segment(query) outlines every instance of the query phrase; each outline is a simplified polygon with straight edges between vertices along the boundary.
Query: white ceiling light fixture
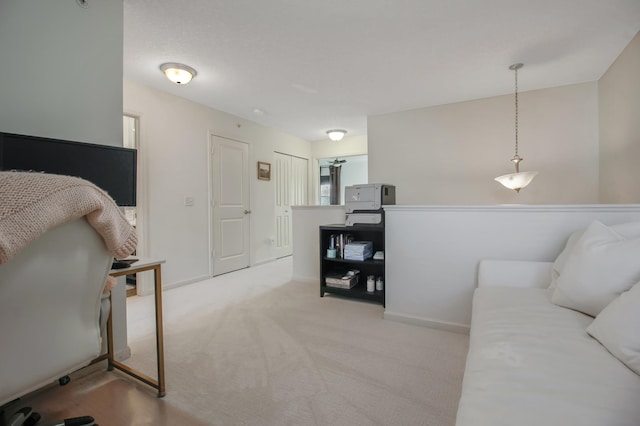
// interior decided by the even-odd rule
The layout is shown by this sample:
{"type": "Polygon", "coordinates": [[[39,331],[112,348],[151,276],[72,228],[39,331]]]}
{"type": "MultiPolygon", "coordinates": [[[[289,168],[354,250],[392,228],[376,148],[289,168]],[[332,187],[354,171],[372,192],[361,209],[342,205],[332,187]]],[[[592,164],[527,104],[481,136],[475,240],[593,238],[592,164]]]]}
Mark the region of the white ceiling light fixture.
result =
{"type": "Polygon", "coordinates": [[[180,85],[184,85],[189,83],[197,74],[196,70],[189,66],[183,64],[177,63],[165,63],[160,65],[160,69],[165,75],[169,80],[176,84],[180,85]]]}
{"type": "Polygon", "coordinates": [[[331,140],[336,142],[341,140],[345,135],[347,132],[346,130],[336,129],[332,129],[334,130],[329,130],[326,132],[328,136],[331,140]]]}
{"type": "Polygon", "coordinates": [[[519,163],[524,160],[518,154],[518,83],[517,76],[518,70],[524,66],[521,62],[510,66],[509,69],[515,71],[515,155],[511,160],[515,165],[515,173],[504,175],[497,177],[494,179],[507,188],[512,189],[518,192],[529,184],[538,173],[537,171],[527,172],[520,172],[519,167],[519,163]]]}

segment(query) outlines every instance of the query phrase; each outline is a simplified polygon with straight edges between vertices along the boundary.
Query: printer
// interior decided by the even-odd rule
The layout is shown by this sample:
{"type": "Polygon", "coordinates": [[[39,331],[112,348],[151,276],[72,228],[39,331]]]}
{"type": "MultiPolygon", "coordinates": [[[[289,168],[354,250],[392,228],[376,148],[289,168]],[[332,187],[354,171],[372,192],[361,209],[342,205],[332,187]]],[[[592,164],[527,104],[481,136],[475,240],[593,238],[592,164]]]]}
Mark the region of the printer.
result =
{"type": "Polygon", "coordinates": [[[395,186],[386,184],[360,184],[345,187],[346,226],[352,226],[358,224],[378,225],[383,227],[383,214],[382,205],[395,205],[395,186]]]}

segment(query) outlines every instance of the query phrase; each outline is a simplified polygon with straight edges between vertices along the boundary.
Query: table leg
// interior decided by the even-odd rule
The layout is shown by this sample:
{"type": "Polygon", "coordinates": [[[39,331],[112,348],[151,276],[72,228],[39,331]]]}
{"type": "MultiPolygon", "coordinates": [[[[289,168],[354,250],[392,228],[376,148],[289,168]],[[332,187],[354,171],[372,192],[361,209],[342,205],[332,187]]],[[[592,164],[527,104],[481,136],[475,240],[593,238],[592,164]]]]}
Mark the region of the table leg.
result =
{"type": "Polygon", "coordinates": [[[114,367],[113,365],[114,361],[114,340],[113,331],[112,308],[112,296],[110,291],[109,293],[109,301],[110,305],[109,309],[109,313],[107,321],[107,370],[112,371],[114,367]]]}
{"type": "Polygon", "coordinates": [[[163,327],[162,295],[162,282],[160,265],[154,269],[155,293],[155,303],[156,325],[156,337],[157,359],[158,394],[159,398],[165,396],[165,382],[164,359],[163,327]]]}

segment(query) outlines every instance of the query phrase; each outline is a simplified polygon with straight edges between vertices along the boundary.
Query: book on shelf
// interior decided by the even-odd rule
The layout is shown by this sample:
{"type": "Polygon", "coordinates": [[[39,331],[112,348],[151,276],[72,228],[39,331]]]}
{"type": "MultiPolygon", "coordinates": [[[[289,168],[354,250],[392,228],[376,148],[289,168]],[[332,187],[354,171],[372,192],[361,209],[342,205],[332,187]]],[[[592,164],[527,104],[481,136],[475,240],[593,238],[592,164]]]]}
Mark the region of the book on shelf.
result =
{"type": "Polygon", "coordinates": [[[345,246],[355,239],[352,234],[332,234],[330,237],[330,243],[329,248],[336,248],[336,258],[344,258],[345,246]]]}

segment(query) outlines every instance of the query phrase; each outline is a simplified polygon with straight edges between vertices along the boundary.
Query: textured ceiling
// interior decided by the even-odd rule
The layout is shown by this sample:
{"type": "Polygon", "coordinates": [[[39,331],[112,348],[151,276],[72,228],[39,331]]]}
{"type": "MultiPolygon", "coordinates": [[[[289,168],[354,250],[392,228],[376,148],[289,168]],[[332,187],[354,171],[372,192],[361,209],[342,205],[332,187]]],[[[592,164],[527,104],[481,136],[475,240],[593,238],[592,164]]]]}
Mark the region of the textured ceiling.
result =
{"type": "Polygon", "coordinates": [[[512,93],[513,73],[508,66],[521,61],[526,65],[519,73],[520,91],[598,80],[640,29],[640,0],[223,0],[124,0],[124,78],[132,80],[312,141],[326,138],[325,131],[332,128],[345,128],[349,135],[366,134],[366,116],[512,93]],[[195,68],[199,74],[188,86],[176,86],[165,79],[157,67],[163,62],[182,62],[195,68]]]}

